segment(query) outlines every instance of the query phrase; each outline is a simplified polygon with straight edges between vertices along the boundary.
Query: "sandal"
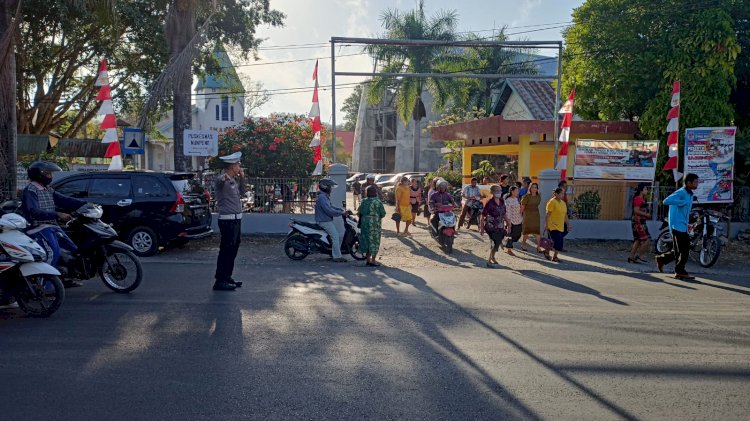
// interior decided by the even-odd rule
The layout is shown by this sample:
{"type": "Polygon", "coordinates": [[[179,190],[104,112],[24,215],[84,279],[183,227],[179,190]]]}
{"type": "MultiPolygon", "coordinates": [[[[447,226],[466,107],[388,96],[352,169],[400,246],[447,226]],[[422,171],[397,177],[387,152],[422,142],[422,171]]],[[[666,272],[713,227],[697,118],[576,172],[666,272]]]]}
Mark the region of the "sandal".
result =
{"type": "Polygon", "coordinates": [[[627,263],[639,264],[642,262],[640,261],[639,261],[637,257],[634,259],[628,257],[627,261],[629,262],[627,263]]]}
{"type": "Polygon", "coordinates": [[[521,246],[521,250],[525,252],[529,251],[528,250],[526,246],[521,246]]]}
{"type": "Polygon", "coordinates": [[[560,263],[560,262],[559,258],[556,257],[551,259],[553,262],[560,263]]]}
{"type": "Polygon", "coordinates": [[[544,253],[544,257],[548,260],[550,260],[553,258],[548,254],[550,253],[544,253]]]}

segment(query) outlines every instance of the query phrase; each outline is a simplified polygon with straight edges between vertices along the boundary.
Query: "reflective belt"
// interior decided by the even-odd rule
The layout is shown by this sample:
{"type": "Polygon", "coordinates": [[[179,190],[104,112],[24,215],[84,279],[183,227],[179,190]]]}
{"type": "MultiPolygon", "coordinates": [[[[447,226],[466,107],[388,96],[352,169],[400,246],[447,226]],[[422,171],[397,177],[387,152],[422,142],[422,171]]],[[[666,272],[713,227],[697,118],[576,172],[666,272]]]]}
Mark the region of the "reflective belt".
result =
{"type": "Polygon", "coordinates": [[[241,213],[237,213],[239,214],[235,214],[219,215],[218,218],[220,220],[241,220],[243,214],[241,213]]]}

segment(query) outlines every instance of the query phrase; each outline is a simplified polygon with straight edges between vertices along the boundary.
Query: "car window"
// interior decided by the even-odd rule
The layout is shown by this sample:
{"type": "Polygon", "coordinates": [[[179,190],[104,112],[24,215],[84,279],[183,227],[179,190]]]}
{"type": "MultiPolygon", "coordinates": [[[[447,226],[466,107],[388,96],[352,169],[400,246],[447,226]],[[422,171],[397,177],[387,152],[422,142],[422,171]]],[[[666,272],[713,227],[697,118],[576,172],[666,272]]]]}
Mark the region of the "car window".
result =
{"type": "Polygon", "coordinates": [[[99,179],[93,179],[89,188],[89,198],[127,198],[130,196],[131,186],[131,182],[129,178],[103,178],[99,179]]]}
{"type": "Polygon", "coordinates": [[[87,198],[87,189],[89,181],[88,179],[78,179],[63,183],[56,188],[55,187],[55,191],[69,197],[78,198],[87,198]]]}
{"type": "Polygon", "coordinates": [[[156,177],[143,175],[137,175],[133,177],[133,192],[135,197],[170,197],[170,192],[160,179],[156,177]]]}

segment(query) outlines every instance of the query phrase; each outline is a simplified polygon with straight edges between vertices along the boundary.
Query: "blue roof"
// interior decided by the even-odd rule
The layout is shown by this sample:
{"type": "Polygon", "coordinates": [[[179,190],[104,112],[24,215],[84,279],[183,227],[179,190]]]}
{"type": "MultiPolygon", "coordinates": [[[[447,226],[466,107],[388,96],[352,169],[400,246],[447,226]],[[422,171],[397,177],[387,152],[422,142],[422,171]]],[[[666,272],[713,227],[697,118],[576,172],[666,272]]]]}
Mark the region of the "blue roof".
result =
{"type": "Polygon", "coordinates": [[[221,69],[221,74],[217,75],[211,74],[198,78],[198,83],[195,89],[197,90],[206,89],[222,89],[234,91],[240,90],[244,91],[242,84],[238,77],[233,64],[225,51],[214,51],[214,57],[218,62],[221,69]]]}

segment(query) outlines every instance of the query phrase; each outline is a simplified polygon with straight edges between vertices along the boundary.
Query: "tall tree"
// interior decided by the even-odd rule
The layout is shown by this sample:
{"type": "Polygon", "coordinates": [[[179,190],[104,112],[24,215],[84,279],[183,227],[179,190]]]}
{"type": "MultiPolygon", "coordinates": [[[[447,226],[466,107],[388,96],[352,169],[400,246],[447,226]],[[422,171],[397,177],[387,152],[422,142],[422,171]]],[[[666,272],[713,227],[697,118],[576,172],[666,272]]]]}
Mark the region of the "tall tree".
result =
{"type": "MultiPolygon", "coordinates": [[[[424,9],[424,1],[420,0],[415,10],[404,12],[389,9],[382,13],[380,20],[385,30],[384,38],[412,40],[456,41],[457,11],[441,11],[427,18],[424,9]]],[[[457,92],[457,81],[445,78],[403,78],[396,82],[396,110],[406,124],[410,118],[414,121],[413,170],[420,171],[421,133],[420,122],[426,114],[422,100],[422,94],[426,88],[433,95],[435,108],[443,109],[453,93],[457,92]]],[[[423,46],[384,46],[374,45],[365,49],[379,62],[381,71],[389,73],[407,72],[412,73],[424,73],[437,72],[447,67],[447,63],[460,60],[460,55],[454,49],[447,47],[423,46]]],[[[393,79],[376,77],[368,89],[368,96],[371,103],[378,103],[382,101],[386,92],[393,86],[393,79]]]]}
{"type": "Polygon", "coordinates": [[[282,26],[284,14],[270,8],[270,0],[214,0],[210,2],[195,0],[169,0],[169,13],[166,26],[166,36],[170,50],[170,63],[174,64],[168,70],[174,98],[173,109],[174,156],[175,169],[179,171],[189,170],[190,162],[183,154],[183,131],[191,126],[191,87],[192,77],[189,66],[179,65],[184,62],[195,66],[201,63],[208,63],[206,71],[220,70],[218,63],[212,59],[211,49],[222,49],[226,47],[236,47],[244,57],[251,55],[257,58],[257,49],[262,40],[255,37],[256,27],[262,24],[282,26]],[[205,44],[208,48],[201,48],[204,39],[213,41],[205,44]],[[196,54],[202,57],[202,60],[192,61],[196,54]]]}
{"type": "Polygon", "coordinates": [[[575,85],[577,90],[576,113],[591,119],[624,119],[638,120],[642,132],[649,138],[665,138],[666,120],[672,82],[680,79],[682,87],[680,124],[684,127],[726,125],[734,123],[734,111],[729,97],[736,83],[735,66],[740,50],[733,11],[744,3],[739,0],[708,0],[701,2],[689,0],[673,0],[658,2],[646,0],[588,0],[573,12],[574,24],[564,32],[567,47],[564,53],[563,86],[566,91],[575,85]]]}
{"type": "Polygon", "coordinates": [[[344,112],[344,116],[345,122],[343,126],[343,130],[348,131],[355,131],[356,126],[363,89],[363,85],[358,83],[354,88],[351,94],[346,98],[342,107],[342,111],[344,112]]]}
{"type": "Polygon", "coordinates": [[[16,189],[16,134],[17,130],[15,106],[16,64],[15,57],[13,51],[14,41],[18,16],[16,12],[17,8],[16,2],[3,0],[0,4],[0,181],[0,193],[5,197],[14,198],[16,189]]]}

